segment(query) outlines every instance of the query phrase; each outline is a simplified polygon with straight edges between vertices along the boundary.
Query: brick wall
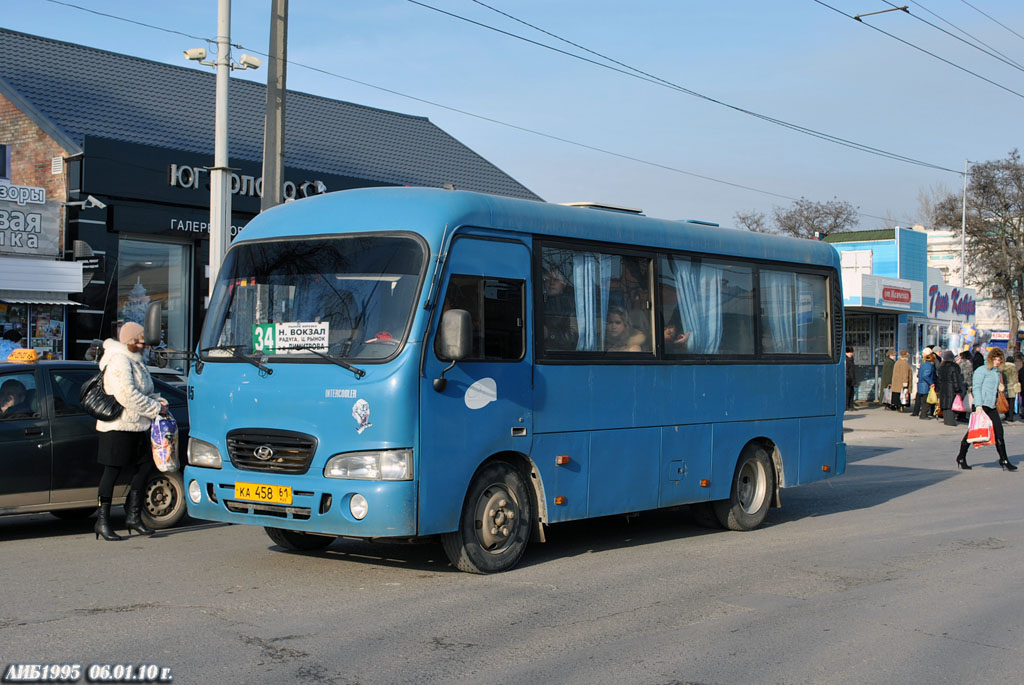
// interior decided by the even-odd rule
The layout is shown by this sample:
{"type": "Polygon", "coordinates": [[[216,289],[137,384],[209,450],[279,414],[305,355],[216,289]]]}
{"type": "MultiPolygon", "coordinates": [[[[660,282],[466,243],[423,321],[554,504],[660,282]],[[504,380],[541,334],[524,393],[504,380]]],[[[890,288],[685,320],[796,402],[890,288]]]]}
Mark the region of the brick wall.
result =
{"type": "MultiPolygon", "coordinates": [[[[35,123],[4,96],[0,94],[0,143],[11,147],[11,184],[46,188],[47,202],[61,202],[67,200],[66,191],[65,173],[55,175],[51,173],[51,161],[53,157],[66,157],[70,154],[52,139],[35,123]]],[[[60,247],[64,250],[66,217],[67,208],[62,206],[60,214],[60,247]]]]}

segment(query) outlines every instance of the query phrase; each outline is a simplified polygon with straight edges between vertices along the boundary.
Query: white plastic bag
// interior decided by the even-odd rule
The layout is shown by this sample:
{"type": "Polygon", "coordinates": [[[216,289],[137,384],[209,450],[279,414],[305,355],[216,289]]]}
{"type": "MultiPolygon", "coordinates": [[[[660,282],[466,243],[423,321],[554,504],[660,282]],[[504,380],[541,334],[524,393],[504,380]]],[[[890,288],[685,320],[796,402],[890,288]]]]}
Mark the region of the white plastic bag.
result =
{"type": "Polygon", "coordinates": [[[180,467],[177,455],[177,445],[178,437],[176,420],[169,414],[165,416],[160,416],[152,421],[151,432],[151,443],[154,462],[159,471],[164,472],[177,471],[180,467]]]}

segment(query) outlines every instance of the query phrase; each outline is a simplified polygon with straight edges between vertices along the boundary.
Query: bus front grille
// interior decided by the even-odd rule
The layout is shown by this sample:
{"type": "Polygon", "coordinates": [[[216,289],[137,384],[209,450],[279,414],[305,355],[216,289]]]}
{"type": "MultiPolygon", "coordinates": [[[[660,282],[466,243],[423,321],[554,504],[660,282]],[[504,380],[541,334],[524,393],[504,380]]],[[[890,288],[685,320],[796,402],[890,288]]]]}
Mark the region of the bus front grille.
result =
{"type": "Polygon", "coordinates": [[[227,446],[230,459],[235,467],[242,470],[278,473],[303,474],[308,470],[317,446],[317,439],[310,435],[289,431],[270,429],[238,429],[227,433],[227,446]]]}

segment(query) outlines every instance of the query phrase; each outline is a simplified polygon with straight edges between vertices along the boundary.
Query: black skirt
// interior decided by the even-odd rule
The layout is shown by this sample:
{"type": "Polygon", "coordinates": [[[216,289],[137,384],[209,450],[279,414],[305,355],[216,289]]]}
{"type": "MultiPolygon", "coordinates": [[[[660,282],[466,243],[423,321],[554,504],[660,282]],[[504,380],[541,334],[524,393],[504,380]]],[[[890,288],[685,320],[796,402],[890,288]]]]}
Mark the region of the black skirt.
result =
{"type": "Polygon", "coordinates": [[[153,459],[149,442],[149,431],[110,431],[99,433],[99,442],[97,458],[99,464],[120,467],[132,464],[140,464],[153,459]]]}

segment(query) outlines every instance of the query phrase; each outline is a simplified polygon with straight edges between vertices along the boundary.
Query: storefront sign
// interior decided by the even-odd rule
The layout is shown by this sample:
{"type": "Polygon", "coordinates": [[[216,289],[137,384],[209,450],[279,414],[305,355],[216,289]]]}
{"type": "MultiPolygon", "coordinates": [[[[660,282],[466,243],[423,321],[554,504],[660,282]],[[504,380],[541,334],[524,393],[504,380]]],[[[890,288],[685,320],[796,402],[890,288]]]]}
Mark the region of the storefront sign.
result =
{"type": "MultiPolygon", "coordinates": [[[[191,166],[172,162],[169,166],[169,177],[168,186],[209,191],[208,169],[200,166],[191,166]]],[[[250,175],[232,173],[230,179],[230,192],[234,195],[263,198],[263,178],[250,175]]],[[[314,194],[320,194],[327,191],[327,185],[320,180],[302,182],[300,186],[290,180],[283,183],[282,190],[284,200],[292,200],[314,194]]]]}
{"type": "Polygon", "coordinates": [[[954,287],[943,284],[934,284],[929,287],[927,303],[928,304],[927,313],[930,318],[955,320],[965,322],[974,322],[976,310],[976,289],[954,287]]]}
{"type": "Polygon", "coordinates": [[[901,304],[909,304],[911,301],[911,293],[909,289],[892,287],[882,287],[882,301],[901,304]]]}
{"type": "Polygon", "coordinates": [[[38,256],[54,256],[58,255],[59,235],[59,205],[55,203],[46,203],[46,188],[13,185],[8,183],[0,183],[0,254],[14,254],[38,256]]]}

